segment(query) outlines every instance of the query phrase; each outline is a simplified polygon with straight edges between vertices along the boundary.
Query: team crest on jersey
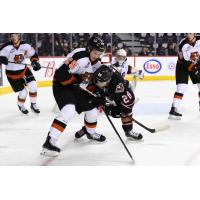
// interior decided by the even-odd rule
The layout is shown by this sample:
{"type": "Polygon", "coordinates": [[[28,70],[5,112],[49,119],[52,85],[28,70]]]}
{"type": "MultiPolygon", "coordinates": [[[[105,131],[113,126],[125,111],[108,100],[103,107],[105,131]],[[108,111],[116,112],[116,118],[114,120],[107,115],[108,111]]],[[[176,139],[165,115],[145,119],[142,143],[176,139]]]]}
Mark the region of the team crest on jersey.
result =
{"type": "Polygon", "coordinates": [[[116,87],[115,93],[120,93],[124,92],[124,85],[121,83],[119,83],[116,87]]]}
{"type": "Polygon", "coordinates": [[[24,58],[23,54],[18,54],[20,55],[15,55],[14,60],[15,63],[21,63],[24,59],[24,58]]]}

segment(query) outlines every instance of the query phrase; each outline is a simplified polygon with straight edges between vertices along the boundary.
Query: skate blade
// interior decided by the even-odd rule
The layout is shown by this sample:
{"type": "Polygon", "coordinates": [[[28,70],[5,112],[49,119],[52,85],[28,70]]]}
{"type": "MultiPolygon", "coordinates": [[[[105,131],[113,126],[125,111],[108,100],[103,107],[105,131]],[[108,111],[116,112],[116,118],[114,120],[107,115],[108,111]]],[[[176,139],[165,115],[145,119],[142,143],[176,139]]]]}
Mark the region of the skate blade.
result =
{"type": "Polygon", "coordinates": [[[36,112],[32,109],[31,108],[31,112],[37,115],[41,114],[39,113],[41,112],[36,112]]]}
{"type": "Polygon", "coordinates": [[[168,119],[173,120],[181,120],[181,117],[179,116],[169,115],[168,119]]]}
{"type": "Polygon", "coordinates": [[[143,138],[139,140],[137,139],[135,139],[131,137],[127,137],[127,141],[130,141],[135,143],[139,143],[144,142],[144,139],[143,138]]]}
{"type": "Polygon", "coordinates": [[[91,139],[86,140],[91,144],[103,144],[107,142],[107,140],[101,141],[99,141],[95,140],[91,139]]]}
{"type": "Polygon", "coordinates": [[[59,152],[51,151],[47,149],[44,148],[40,153],[40,155],[51,157],[55,157],[59,155],[59,152]]]}

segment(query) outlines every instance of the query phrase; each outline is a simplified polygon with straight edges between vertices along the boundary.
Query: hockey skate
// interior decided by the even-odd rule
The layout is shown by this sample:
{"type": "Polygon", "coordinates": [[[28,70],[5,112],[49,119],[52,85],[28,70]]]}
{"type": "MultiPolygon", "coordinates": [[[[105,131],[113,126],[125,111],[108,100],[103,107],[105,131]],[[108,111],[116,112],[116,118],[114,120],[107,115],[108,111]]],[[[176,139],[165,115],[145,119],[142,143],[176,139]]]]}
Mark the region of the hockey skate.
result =
{"type": "Polygon", "coordinates": [[[85,135],[86,135],[89,140],[93,140],[95,141],[102,142],[106,140],[106,137],[100,134],[96,133],[92,134],[88,133],[85,126],[83,126],[82,129],[76,132],[75,137],[76,138],[78,139],[85,135]]]}
{"type": "Polygon", "coordinates": [[[126,137],[129,139],[138,140],[138,141],[143,139],[143,137],[141,133],[137,133],[133,131],[128,131],[126,132],[125,133],[126,137]]]}
{"type": "Polygon", "coordinates": [[[182,114],[181,114],[177,112],[177,108],[176,108],[172,106],[170,112],[169,111],[169,115],[168,119],[175,120],[181,120],[182,114]]]}
{"type": "Polygon", "coordinates": [[[28,114],[29,112],[24,106],[20,106],[18,105],[19,110],[24,114],[28,114]]]}
{"type": "Polygon", "coordinates": [[[84,125],[82,128],[83,129],[81,129],[75,133],[75,138],[79,139],[80,138],[86,134],[87,132],[86,128],[85,127],[84,125]]]}
{"type": "Polygon", "coordinates": [[[100,142],[104,142],[106,139],[106,137],[102,135],[97,133],[91,134],[88,133],[86,134],[88,139],[91,140],[92,140],[100,142]]]}
{"type": "Polygon", "coordinates": [[[52,157],[58,156],[60,152],[60,148],[59,148],[52,144],[50,140],[51,140],[51,137],[48,135],[45,142],[42,147],[43,147],[43,149],[40,154],[43,155],[47,156],[52,157]]]}
{"type": "Polygon", "coordinates": [[[36,114],[40,113],[40,112],[39,108],[38,108],[36,103],[31,103],[30,109],[31,108],[33,112],[38,113],[36,114]]]}

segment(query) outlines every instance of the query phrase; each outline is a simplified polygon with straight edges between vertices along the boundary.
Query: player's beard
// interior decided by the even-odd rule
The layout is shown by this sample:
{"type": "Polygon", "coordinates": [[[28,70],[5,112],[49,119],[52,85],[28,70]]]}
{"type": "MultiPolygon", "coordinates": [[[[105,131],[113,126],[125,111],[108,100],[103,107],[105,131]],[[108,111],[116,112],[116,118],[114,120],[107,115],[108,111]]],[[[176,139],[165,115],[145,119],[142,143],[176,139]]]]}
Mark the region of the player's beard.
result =
{"type": "Polygon", "coordinates": [[[19,38],[16,42],[12,41],[12,43],[14,47],[18,47],[20,43],[20,42],[19,38]]]}

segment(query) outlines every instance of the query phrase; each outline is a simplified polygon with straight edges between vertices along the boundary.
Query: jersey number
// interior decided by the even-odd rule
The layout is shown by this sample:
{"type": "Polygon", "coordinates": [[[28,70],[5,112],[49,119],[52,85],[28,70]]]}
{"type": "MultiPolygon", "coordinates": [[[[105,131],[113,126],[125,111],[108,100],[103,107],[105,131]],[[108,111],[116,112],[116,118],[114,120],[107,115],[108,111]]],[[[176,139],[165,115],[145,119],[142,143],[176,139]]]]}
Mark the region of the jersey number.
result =
{"type": "Polygon", "coordinates": [[[72,71],[75,67],[77,63],[74,59],[73,61],[73,58],[68,58],[64,63],[69,66],[69,67],[72,71]]]}
{"type": "Polygon", "coordinates": [[[130,94],[131,93],[127,91],[126,95],[123,95],[122,98],[124,103],[126,104],[130,103],[130,102],[132,99],[132,95],[130,94]]]}

